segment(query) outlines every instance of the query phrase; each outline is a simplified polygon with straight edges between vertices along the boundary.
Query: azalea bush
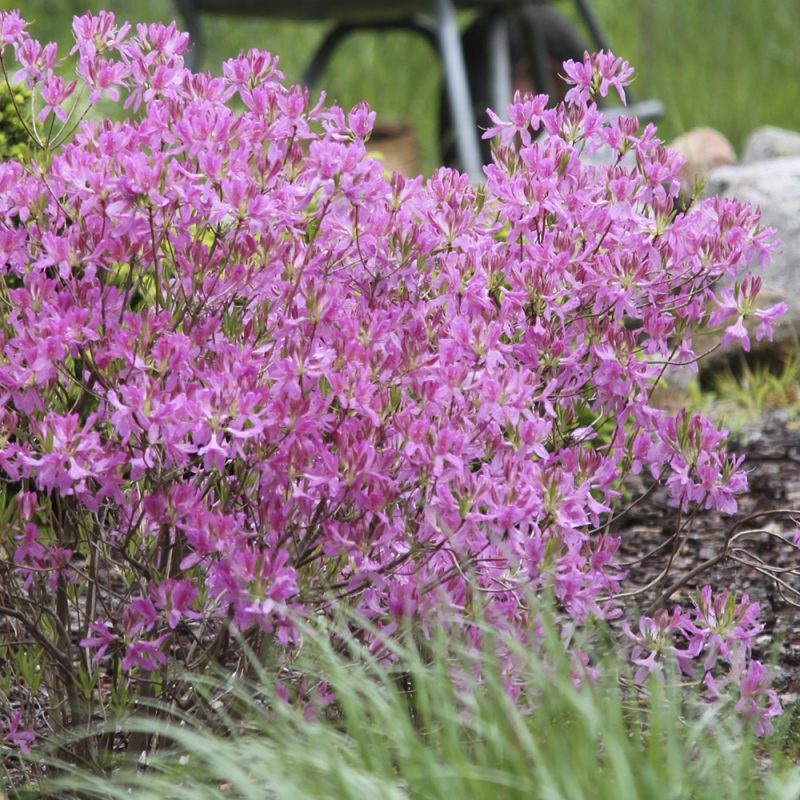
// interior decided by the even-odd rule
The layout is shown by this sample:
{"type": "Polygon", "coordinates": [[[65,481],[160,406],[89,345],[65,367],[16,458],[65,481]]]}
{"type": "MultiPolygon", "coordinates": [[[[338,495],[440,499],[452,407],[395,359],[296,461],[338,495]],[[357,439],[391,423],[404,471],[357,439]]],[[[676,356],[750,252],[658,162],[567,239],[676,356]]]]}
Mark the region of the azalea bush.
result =
{"type": "MultiPolygon", "coordinates": [[[[613,88],[622,95],[632,70],[608,52],[564,64],[573,86],[562,105],[548,110],[545,97],[518,96],[488,134],[498,141],[483,187],[445,168],[428,179],[390,176],[364,150],[376,115],[363,103],[346,112],[283,82],[274,57],[254,49],[222,64],[222,75],[192,74],[183,66],[188,37],[171,25],[118,26],[109,12],[74,18],[76,75],[66,78],[55,45],[33,41],[17,12],[0,14],[1,65],[7,81],[35,93],[30,160],[0,163],[0,472],[3,482],[0,589],[5,747],[28,747],[36,715],[54,729],[89,729],[92,721],[148,699],[179,703],[182,672],[233,661],[242,638],[258,652],[289,650],[299,642],[297,619],[327,616],[345,605],[386,637],[411,622],[421,639],[441,609],[469,625],[478,599],[490,623],[535,648],[537,625],[525,597],[550,595],[564,627],[621,616],[624,573],[614,562],[619,541],[606,531],[628,475],[644,472],[667,485],[677,508],[733,511],[746,482],[741,459],[726,452],[726,435],[703,416],[669,412],[655,404],[653,389],[672,365],[696,362],[692,331],[722,325],[725,342],[749,343],[744,318],[758,317],[757,339],[767,336],[781,308],[755,309],[760,279],[738,274],[755,259],[765,263],[771,246],[756,211],[734,200],[710,199],[677,213],[679,158],[633,118],[605,119],[593,101],[613,88]],[[99,102],[119,105],[121,122],[100,115],[99,102]]],[[[644,618],[627,629],[634,660],[648,673],[673,656],[715,696],[728,694],[765,730],[777,707],[766,676],[750,660],[757,606],[706,590],[694,608],[644,618]]],[[[508,653],[508,688],[521,691],[508,653]]]]}

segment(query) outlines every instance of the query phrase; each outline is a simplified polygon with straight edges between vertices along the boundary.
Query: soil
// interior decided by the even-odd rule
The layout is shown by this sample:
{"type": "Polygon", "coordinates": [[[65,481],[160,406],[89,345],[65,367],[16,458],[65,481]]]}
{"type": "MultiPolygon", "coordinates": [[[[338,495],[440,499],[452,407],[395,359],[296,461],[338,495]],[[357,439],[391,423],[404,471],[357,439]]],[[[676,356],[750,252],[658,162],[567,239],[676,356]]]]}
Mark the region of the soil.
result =
{"type": "Polygon", "coordinates": [[[693,591],[705,585],[747,594],[752,601],[759,601],[764,630],[757,640],[754,655],[763,660],[774,659],[774,684],[785,706],[797,704],[800,693],[800,550],[791,543],[800,525],[800,426],[780,412],[767,416],[731,441],[730,451],[746,455],[744,466],[749,478],[749,490],[739,498],[738,512],[731,516],[701,510],[691,521],[679,520],[677,510],[669,504],[669,492],[662,486],[648,493],[649,486],[639,479],[630,483],[632,508],[616,524],[612,531],[621,538],[621,561],[630,565],[627,586],[644,588],[639,600],[641,610],[650,610],[657,599],[664,600],[664,589],[677,584],[701,563],[709,562],[725,551],[725,542],[730,537],[728,555],[676,589],[664,604],[671,609],[676,603],[688,608],[693,591]],[[673,557],[667,580],[645,590],[655,580],[673,557]],[[683,535],[676,540],[675,529],[683,522],[683,535]],[[663,549],[641,561],[643,557],[661,545],[663,549]],[[775,582],[776,576],[784,585],[775,582]]]}

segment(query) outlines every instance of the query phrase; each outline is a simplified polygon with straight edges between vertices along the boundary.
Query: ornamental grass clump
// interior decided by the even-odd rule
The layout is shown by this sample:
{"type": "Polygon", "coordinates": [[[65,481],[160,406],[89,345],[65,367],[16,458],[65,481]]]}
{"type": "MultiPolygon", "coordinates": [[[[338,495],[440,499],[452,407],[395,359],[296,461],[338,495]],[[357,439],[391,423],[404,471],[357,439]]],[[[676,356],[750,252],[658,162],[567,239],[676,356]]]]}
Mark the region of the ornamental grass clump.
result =
{"type": "MultiPolygon", "coordinates": [[[[709,199],[676,213],[680,159],[631,117],[605,120],[594,99],[629,80],[629,65],[604,52],[564,66],[574,85],[563,104],[549,110],[545,97],[516,96],[505,121],[495,116],[496,154],[481,188],[456,171],[440,169],[428,180],[391,176],[364,151],[376,115],[363,103],[349,111],[310,100],[306,88],[285,86],[275,58],[254,49],[224,63],[221,76],[191,73],[183,64],[188,38],[173,25],[117,25],[110,12],[74,18],[76,80],[62,78],[56,48],[30,39],[17,12],[0,14],[3,72],[35,93],[35,151],[30,160],[0,162],[0,472],[4,485],[0,561],[6,746],[28,747],[30,725],[86,730],[138,699],[179,702],[181,674],[235,659],[239,634],[256,650],[290,648],[300,640],[295,620],[329,614],[344,604],[386,636],[413,620],[420,637],[442,609],[469,624],[476,597],[489,621],[535,647],[536,624],[525,597],[550,594],[565,625],[618,617],[624,572],[613,563],[619,542],[606,531],[626,475],[645,471],[669,486],[675,506],[733,511],[746,482],[741,460],[725,451],[725,434],[702,416],[657,407],[652,390],[671,365],[695,362],[692,330],[722,325],[726,341],[749,341],[743,318],[758,317],[757,339],[769,335],[779,306],[764,312],[752,306],[760,281],[749,277],[714,293],[754,260],[766,261],[771,244],[756,211],[734,200],[709,199]],[[100,100],[120,105],[120,121],[92,116],[100,100]],[[605,167],[586,160],[602,147],[613,155],[605,167]]],[[[672,628],[657,622],[658,634],[681,632],[692,641],[681,661],[725,669],[713,685],[719,694],[748,678],[750,638],[740,638],[717,658],[701,656],[717,644],[698,611],[681,612],[672,628]]],[[[669,647],[649,636],[646,619],[633,656],[651,671],[669,647]]],[[[774,712],[764,679],[753,685],[758,720],[774,712]]],[[[518,691],[508,656],[509,688],[518,691]]]]}
{"type": "Polygon", "coordinates": [[[446,800],[450,798],[521,800],[648,800],[654,798],[793,800],[800,798],[800,767],[780,751],[786,731],[766,742],[737,727],[737,720],[681,689],[673,674],[667,685],[652,681],[648,697],[622,688],[620,678],[628,671],[619,652],[605,652],[597,679],[575,682],[573,655],[550,624],[545,610],[542,649],[536,654],[509,635],[476,621],[484,636],[483,651],[452,636],[452,627],[431,624],[431,641],[423,648],[394,636],[383,642],[397,657],[392,665],[378,658],[341,626],[333,647],[330,626],[304,632],[304,645],[294,665],[307,678],[307,687],[322,686],[336,697],[336,704],[313,713],[287,700],[270,668],[252,657],[253,680],[227,675],[196,677],[191,685],[206,705],[204,715],[175,712],[167,720],[137,719],[132,726],[164,742],[162,750],[142,760],[129,756],[109,777],[72,769],[41,788],[57,800],[165,800],[263,800],[267,798],[338,800],[446,800]],[[537,701],[528,708],[509,698],[497,652],[514,651],[520,673],[537,701]],[[403,664],[403,681],[394,666],[403,664]]]}

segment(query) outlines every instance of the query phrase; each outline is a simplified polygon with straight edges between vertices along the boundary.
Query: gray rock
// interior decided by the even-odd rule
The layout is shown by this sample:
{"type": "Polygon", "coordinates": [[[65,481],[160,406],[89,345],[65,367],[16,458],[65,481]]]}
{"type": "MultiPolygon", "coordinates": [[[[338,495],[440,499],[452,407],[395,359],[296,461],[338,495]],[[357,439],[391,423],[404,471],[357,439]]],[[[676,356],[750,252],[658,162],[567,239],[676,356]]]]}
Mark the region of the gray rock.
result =
{"type": "Polygon", "coordinates": [[[800,311],[800,156],[788,158],[781,158],[741,165],[716,168],[709,173],[706,194],[733,197],[761,208],[762,224],[775,229],[781,244],[775,252],[771,263],[764,271],[764,286],[778,291],[788,296],[800,311]]]}
{"type": "MultiPolygon", "coordinates": [[[[720,167],[710,170],[705,194],[732,197],[761,208],[762,225],[775,229],[780,244],[774,253],[771,263],[762,271],[754,264],[751,268],[762,276],[763,284],[757,305],[767,308],[781,301],[787,304],[788,312],[775,326],[773,342],[756,342],[754,335],[757,321],[751,318],[747,324],[751,334],[751,352],[745,357],[749,363],[780,364],[799,352],[798,335],[800,328],[800,156],[755,161],[747,164],[720,167]]],[[[703,334],[694,336],[695,352],[713,352],[699,364],[701,371],[707,375],[730,365],[732,361],[742,358],[739,348],[717,349],[722,337],[721,333],[703,334]]],[[[671,382],[678,386],[689,377],[678,369],[671,382]]]]}
{"type": "Polygon", "coordinates": [[[771,126],[765,126],[754,131],[747,141],[741,163],[747,164],[777,158],[800,156],[800,133],[771,126]]]}

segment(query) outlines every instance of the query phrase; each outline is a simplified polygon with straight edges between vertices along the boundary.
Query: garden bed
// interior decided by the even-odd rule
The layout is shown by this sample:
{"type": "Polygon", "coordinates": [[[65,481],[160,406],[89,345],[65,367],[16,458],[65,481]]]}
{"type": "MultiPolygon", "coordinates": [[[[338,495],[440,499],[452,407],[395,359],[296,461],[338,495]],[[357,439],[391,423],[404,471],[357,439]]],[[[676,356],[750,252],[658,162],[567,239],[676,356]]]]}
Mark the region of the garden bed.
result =
{"type": "MultiPolygon", "coordinates": [[[[731,451],[746,454],[744,465],[749,478],[749,488],[739,499],[739,510],[731,517],[712,511],[700,511],[674,556],[671,579],[688,573],[720,552],[730,529],[758,531],[739,540],[750,555],[740,554],[741,559],[761,560],[771,570],[797,568],[797,553],[771,534],[779,534],[791,540],[798,527],[791,514],[780,510],[800,508],[800,427],[779,412],[764,417],[760,424],[731,441],[731,451]]],[[[800,614],[766,573],[727,558],[708,569],[676,592],[667,604],[670,609],[674,604],[688,605],[694,591],[707,584],[746,593],[760,604],[764,631],[757,641],[758,657],[768,660],[775,658],[775,683],[784,704],[796,702],[800,688],[800,614]]],[[[633,506],[614,529],[621,538],[621,560],[630,564],[630,585],[645,587],[657,578],[672,553],[673,544],[665,545],[660,557],[647,559],[639,565],[633,562],[670,540],[676,528],[677,510],[669,504],[669,493],[663,485],[648,493],[647,484],[639,477],[629,482],[633,506]]],[[[644,610],[655,601],[658,591],[651,589],[641,594],[641,606],[644,610]]],[[[787,573],[781,578],[800,590],[797,576],[787,573]]]]}

